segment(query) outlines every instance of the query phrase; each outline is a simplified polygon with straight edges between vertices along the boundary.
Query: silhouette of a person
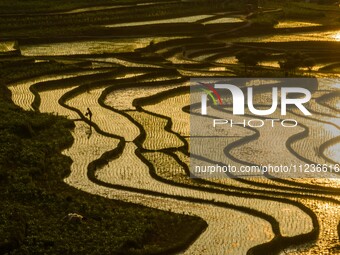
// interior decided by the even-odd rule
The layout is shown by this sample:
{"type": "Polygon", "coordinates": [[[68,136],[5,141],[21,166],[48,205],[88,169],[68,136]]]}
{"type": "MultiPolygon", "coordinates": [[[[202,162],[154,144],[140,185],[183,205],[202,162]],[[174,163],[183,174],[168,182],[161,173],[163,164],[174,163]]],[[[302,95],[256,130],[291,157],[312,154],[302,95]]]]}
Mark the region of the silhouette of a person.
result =
{"type": "Polygon", "coordinates": [[[92,122],[92,115],[93,115],[90,109],[88,107],[87,109],[87,113],[86,111],[85,116],[88,116],[90,121],[91,124],[92,122]]]}

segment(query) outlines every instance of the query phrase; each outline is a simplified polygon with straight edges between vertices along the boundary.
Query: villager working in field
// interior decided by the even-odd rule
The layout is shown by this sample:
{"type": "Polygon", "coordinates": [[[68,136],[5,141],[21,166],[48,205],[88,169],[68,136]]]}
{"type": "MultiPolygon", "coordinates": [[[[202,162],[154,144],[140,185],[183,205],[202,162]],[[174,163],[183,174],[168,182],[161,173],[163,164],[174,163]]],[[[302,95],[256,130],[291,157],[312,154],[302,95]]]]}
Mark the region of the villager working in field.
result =
{"type": "Polygon", "coordinates": [[[88,107],[87,109],[87,113],[86,111],[85,116],[88,116],[90,121],[90,126],[92,123],[92,115],[93,115],[90,109],[88,107]]]}

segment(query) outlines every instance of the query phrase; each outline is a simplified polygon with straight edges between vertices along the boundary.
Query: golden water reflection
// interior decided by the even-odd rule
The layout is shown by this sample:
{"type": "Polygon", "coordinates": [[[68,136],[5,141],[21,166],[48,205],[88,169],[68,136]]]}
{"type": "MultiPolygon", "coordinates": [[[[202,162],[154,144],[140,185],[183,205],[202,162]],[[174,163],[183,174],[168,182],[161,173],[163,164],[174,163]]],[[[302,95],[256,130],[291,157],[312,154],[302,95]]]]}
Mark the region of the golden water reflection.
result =
{"type": "Polygon", "coordinates": [[[290,28],[303,27],[320,26],[321,26],[321,24],[308,22],[298,21],[281,21],[283,22],[279,22],[275,27],[276,28],[290,28]]]}
{"type": "Polygon", "coordinates": [[[340,31],[327,31],[323,32],[319,31],[320,32],[316,32],[294,33],[289,33],[285,34],[285,33],[273,35],[268,35],[253,37],[244,37],[234,38],[230,39],[233,41],[240,42],[253,42],[251,43],[258,42],[281,42],[302,41],[340,41],[340,31]]]}
{"type": "Polygon", "coordinates": [[[340,41],[340,32],[339,32],[334,35],[334,39],[337,41],[340,41]]]}

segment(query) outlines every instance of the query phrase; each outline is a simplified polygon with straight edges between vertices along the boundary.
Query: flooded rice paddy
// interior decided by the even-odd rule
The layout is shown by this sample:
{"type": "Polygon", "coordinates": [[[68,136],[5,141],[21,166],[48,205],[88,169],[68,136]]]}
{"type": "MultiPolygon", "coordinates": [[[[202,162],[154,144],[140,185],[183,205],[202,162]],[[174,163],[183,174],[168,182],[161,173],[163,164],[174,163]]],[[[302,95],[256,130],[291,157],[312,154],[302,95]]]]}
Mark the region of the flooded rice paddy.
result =
{"type": "Polygon", "coordinates": [[[184,17],[168,19],[156,20],[150,21],[136,22],[122,23],[110,25],[106,25],[106,27],[121,27],[136,26],[140,26],[154,24],[158,24],[175,23],[179,23],[183,22],[185,23],[198,22],[201,20],[212,17],[212,15],[198,15],[196,16],[184,17]]]}
{"type": "MultiPolygon", "coordinates": [[[[51,75],[43,75],[9,84],[13,102],[26,110],[33,110],[32,105],[38,93],[40,98],[39,111],[65,116],[75,120],[74,144],[62,153],[72,158],[71,174],[65,180],[69,185],[90,193],[174,212],[200,216],[208,223],[208,227],[183,254],[245,254],[255,246],[272,242],[277,238],[290,237],[293,241],[285,243],[280,250],[281,254],[337,254],[338,237],[337,226],[340,221],[340,182],[335,173],[318,180],[313,174],[310,179],[290,178],[277,174],[273,180],[267,176],[211,179],[207,178],[197,181],[191,179],[188,171],[190,140],[190,116],[187,108],[190,104],[189,79],[193,77],[222,76],[235,76],[238,64],[233,52],[224,55],[224,50],[230,50],[239,43],[296,42],[305,43],[313,41],[334,42],[340,41],[339,31],[290,33],[289,28],[320,27],[319,23],[287,21],[278,24],[275,28],[287,28],[286,33],[249,37],[242,36],[224,39],[214,39],[208,35],[204,37],[178,36],[103,39],[21,45],[21,55],[38,59],[52,59],[58,55],[64,61],[90,61],[91,65],[78,72],[61,71],[51,75]],[[98,79],[68,81],[67,86],[61,81],[85,75],[105,74],[108,68],[116,70],[117,76],[98,79]],[[92,170],[88,166],[107,152],[116,153],[102,167],[92,170]],[[89,107],[93,113],[92,126],[86,120],[85,111],[89,107]],[[60,87],[47,87],[50,81],[60,82],[60,87]],[[208,52],[206,47],[208,43],[225,44],[210,48],[208,52]],[[38,84],[41,89],[34,95],[31,90],[38,84]],[[200,40],[208,40],[200,44],[200,40]]],[[[274,129],[268,126],[257,130],[238,126],[227,131],[220,129],[222,138],[206,134],[218,150],[207,143],[208,152],[201,160],[221,161],[237,166],[268,164],[300,164],[313,163],[330,164],[339,163],[339,87],[339,83],[331,79],[319,85],[319,92],[314,94],[307,108],[313,112],[312,116],[301,116],[299,111],[291,110],[286,117],[296,119],[299,123],[298,127],[289,129],[280,127],[274,129]],[[238,143],[243,138],[246,142],[238,143]]],[[[207,25],[231,23],[237,28],[247,18],[233,15],[222,17],[219,13],[176,18],[112,24],[105,24],[106,27],[124,27],[168,23],[201,23],[207,25]]],[[[211,115],[220,118],[242,120],[232,115],[231,108],[227,107],[224,111],[209,109],[211,115]]],[[[254,101],[262,107],[270,102],[270,94],[264,91],[256,94],[254,101]]],[[[279,68],[277,61],[267,60],[261,64],[271,70],[279,68]]],[[[319,78],[328,75],[315,68],[311,73],[319,78]]],[[[72,10],[76,12],[101,11],[102,6],[94,9],[72,10]]],[[[248,113],[246,120],[257,117],[248,113]]],[[[278,114],[273,114],[272,118],[281,118],[278,114]]],[[[320,66],[333,63],[316,63],[320,66]]],[[[266,85],[259,82],[258,87],[266,85]]]]}
{"type": "Polygon", "coordinates": [[[340,41],[340,31],[336,30],[337,31],[316,32],[318,33],[310,32],[302,32],[294,34],[294,33],[287,32],[282,34],[272,35],[267,35],[255,37],[241,37],[236,39],[232,39],[232,41],[243,42],[277,42],[306,41],[340,41]]]}
{"type": "Polygon", "coordinates": [[[283,22],[279,22],[276,26],[275,24],[275,28],[291,28],[304,27],[321,26],[321,24],[308,22],[301,21],[281,21],[283,22]]]}

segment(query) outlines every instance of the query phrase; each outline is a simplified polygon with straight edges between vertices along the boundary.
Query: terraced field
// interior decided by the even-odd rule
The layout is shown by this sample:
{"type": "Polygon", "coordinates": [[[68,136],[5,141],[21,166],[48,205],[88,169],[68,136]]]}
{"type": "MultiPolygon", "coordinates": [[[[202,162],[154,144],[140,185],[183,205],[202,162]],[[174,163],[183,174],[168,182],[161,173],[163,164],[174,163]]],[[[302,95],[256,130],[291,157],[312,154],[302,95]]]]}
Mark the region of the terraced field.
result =
{"type": "MultiPolygon", "coordinates": [[[[246,37],[239,33],[248,29],[252,22],[247,20],[247,13],[211,10],[207,13],[187,14],[175,19],[164,17],[133,21],[128,19],[121,23],[108,19],[106,23],[101,22],[95,27],[115,32],[127,31],[123,35],[106,37],[99,35],[89,39],[80,37],[64,40],[62,36],[48,40],[23,38],[21,48],[22,58],[34,59],[37,63],[55,61],[71,68],[28,78],[21,78],[16,83],[6,84],[12,93],[12,101],[26,110],[33,110],[66,116],[75,121],[74,144],[63,152],[73,160],[70,176],[64,180],[67,184],[87,192],[110,198],[175,212],[201,216],[208,224],[208,228],[183,254],[339,254],[340,250],[338,227],[340,220],[340,180],[332,173],[321,179],[314,178],[304,179],[277,176],[225,178],[211,179],[191,179],[189,169],[190,127],[190,78],[213,76],[239,76],[243,66],[239,66],[234,56],[242,48],[267,48],[273,57],[292,46],[309,52],[324,69],[314,70],[312,74],[318,77],[337,76],[334,65],[340,56],[340,43],[335,39],[340,30],[323,31],[323,26],[316,23],[287,21],[279,24],[274,34],[246,37]],[[281,36],[282,29],[304,29],[311,26],[315,31],[301,34],[284,32],[281,36]],[[84,115],[88,106],[93,113],[92,122],[84,115]]],[[[313,116],[300,116],[298,111],[291,110],[286,117],[298,120],[299,126],[293,129],[250,128],[236,127],[224,139],[212,138],[221,150],[199,160],[213,162],[223,159],[223,163],[238,166],[242,165],[323,163],[328,164],[339,164],[340,127],[339,108],[339,80],[330,79],[328,83],[321,84],[308,106],[313,116]]],[[[90,13],[124,13],[128,5],[84,8],[65,12],[40,14],[43,17],[90,13]]],[[[268,92],[264,90],[256,94],[255,103],[263,108],[270,102],[268,92]]],[[[213,108],[208,110],[214,116],[237,119],[229,107],[222,112],[213,108]]],[[[270,74],[281,73],[278,68],[263,63],[263,70],[270,74]]],[[[133,7],[138,9],[157,4],[146,2],[133,7]]],[[[245,118],[250,119],[255,117],[248,113],[245,118]]]]}

